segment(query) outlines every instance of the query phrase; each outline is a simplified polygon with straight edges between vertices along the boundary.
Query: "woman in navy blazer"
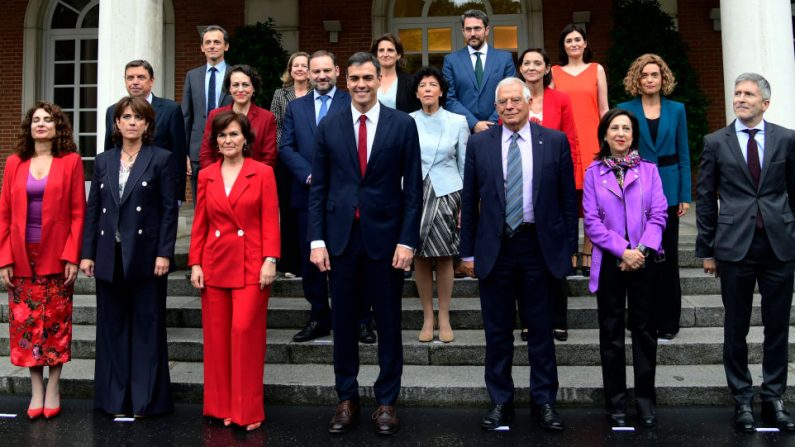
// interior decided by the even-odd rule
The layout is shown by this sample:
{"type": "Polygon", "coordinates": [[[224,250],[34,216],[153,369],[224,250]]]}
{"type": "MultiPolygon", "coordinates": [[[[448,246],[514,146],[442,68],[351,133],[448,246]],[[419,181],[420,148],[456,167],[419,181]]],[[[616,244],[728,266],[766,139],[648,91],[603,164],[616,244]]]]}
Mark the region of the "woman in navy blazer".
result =
{"type": "Polygon", "coordinates": [[[150,145],[154,134],[155,118],[154,110],[144,98],[123,97],[115,106],[113,115],[115,147],[96,156],[93,177],[86,210],[84,238],[80,268],[86,276],[96,277],[97,317],[95,376],[95,407],[113,415],[148,416],[168,412],[173,409],[170,391],[165,318],[166,309],[167,273],[172,269],[177,227],[177,216],[174,155],[165,149],[150,145]]]}
{"type": "Polygon", "coordinates": [[[668,221],[663,237],[662,248],[665,255],[657,269],[658,273],[656,280],[655,297],[658,334],[663,339],[673,339],[678,332],[681,309],[681,291],[678,264],[678,246],[679,218],[686,214],[691,200],[691,176],[686,115],[684,105],[661,96],[671,94],[676,84],[674,75],[661,57],[655,54],[644,54],[636,59],[630,67],[624,81],[626,93],[637,97],[631,101],[619,104],[618,107],[633,112],[639,120],[639,137],[638,146],[641,157],[657,165],[668,205],[668,221]]]}
{"type": "Polygon", "coordinates": [[[21,126],[21,134],[15,152],[6,160],[0,204],[0,277],[9,294],[10,361],[15,365],[30,368],[32,397],[27,413],[31,420],[43,415],[49,419],[60,412],[59,380],[63,365],[71,359],[72,315],[72,297],[82,236],[85,200],[82,162],[74,142],[68,118],[55,104],[40,102],[27,112],[21,126]],[[45,391],[43,367],[50,367],[45,391]]]}

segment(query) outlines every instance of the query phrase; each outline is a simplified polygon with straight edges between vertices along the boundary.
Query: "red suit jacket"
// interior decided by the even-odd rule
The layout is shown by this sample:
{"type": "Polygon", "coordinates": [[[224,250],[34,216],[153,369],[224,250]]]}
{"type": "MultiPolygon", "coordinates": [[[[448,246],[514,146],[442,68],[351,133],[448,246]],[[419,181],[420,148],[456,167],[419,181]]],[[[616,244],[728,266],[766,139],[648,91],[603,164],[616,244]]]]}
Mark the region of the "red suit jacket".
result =
{"type": "MultiPolygon", "coordinates": [[[[276,118],[270,111],[257,106],[252,103],[247,114],[251,126],[251,130],[254,135],[254,141],[250,147],[252,159],[265,163],[274,168],[277,160],[276,131],[276,118]]],[[[212,121],[219,112],[232,110],[232,104],[214,109],[207,117],[206,123],[199,156],[200,170],[221,158],[210,146],[209,139],[212,132],[212,121]]]]}
{"type": "Polygon", "coordinates": [[[543,119],[540,124],[544,127],[560,131],[565,133],[570,144],[571,152],[574,168],[576,189],[582,190],[583,186],[583,181],[577,134],[572,109],[571,101],[568,94],[547,87],[544,89],[543,112],[543,119]]]}
{"type": "Polygon", "coordinates": [[[76,153],[70,153],[60,157],[54,157],[49,173],[42,202],[42,225],[39,255],[35,273],[31,268],[26,249],[27,197],[26,185],[30,166],[30,160],[23,161],[16,155],[11,155],[6,162],[2,191],[0,195],[0,266],[7,266],[13,264],[15,276],[27,277],[63,273],[65,262],[79,264],[83,231],[85,204],[84,178],[81,157],[76,153]]]}
{"type": "Polygon", "coordinates": [[[219,161],[200,171],[198,181],[196,206],[192,228],[188,265],[200,265],[204,271],[205,283],[209,286],[227,288],[238,288],[259,282],[259,274],[264,257],[280,257],[280,242],[278,201],[273,168],[247,157],[227,198],[219,161]]]}

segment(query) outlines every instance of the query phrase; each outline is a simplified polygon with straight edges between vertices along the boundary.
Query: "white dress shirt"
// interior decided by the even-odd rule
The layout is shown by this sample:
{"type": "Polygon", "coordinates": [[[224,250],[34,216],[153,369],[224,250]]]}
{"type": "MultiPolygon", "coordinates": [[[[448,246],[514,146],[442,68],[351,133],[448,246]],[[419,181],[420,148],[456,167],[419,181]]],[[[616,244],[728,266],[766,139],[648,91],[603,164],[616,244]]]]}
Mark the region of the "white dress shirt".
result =
{"type": "Polygon", "coordinates": [[[485,71],[486,61],[488,50],[488,43],[484,42],[481,48],[477,50],[472,48],[471,46],[467,46],[470,56],[473,69],[474,70],[476,65],[477,57],[474,52],[479,52],[481,53],[480,57],[485,71]]]}
{"type": "MultiPolygon", "coordinates": [[[[744,158],[747,163],[747,145],[750,138],[750,135],[743,130],[750,129],[738,120],[735,120],[735,129],[739,145],[744,158]]],[[[756,132],[755,139],[757,143],[759,160],[760,164],[760,170],[764,165],[764,149],[765,121],[763,120],[751,129],[758,129],[758,132],[756,132]]]]}

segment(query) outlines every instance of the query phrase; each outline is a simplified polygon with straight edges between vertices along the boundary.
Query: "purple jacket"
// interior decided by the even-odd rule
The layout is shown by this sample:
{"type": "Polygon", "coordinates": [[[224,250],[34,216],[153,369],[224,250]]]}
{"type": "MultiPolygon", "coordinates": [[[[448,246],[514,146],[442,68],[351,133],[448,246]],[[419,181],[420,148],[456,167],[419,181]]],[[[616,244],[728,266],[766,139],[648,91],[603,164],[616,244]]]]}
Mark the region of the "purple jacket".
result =
{"type": "Polygon", "coordinates": [[[620,259],[625,249],[635,247],[640,244],[656,251],[660,251],[662,235],[667,220],[667,202],[664,195],[661,181],[656,165],[643,160],[637,167],[626,172],[624,192],[619,186],[615,174],[600,162],[594,161],[588,168],[585,174],[583,195],[584,231],[594,244],[589,288],[592,293],[597,291],[603,250],[620,259]],[[625,237],[628,233],[629,242],[625,237]]]}

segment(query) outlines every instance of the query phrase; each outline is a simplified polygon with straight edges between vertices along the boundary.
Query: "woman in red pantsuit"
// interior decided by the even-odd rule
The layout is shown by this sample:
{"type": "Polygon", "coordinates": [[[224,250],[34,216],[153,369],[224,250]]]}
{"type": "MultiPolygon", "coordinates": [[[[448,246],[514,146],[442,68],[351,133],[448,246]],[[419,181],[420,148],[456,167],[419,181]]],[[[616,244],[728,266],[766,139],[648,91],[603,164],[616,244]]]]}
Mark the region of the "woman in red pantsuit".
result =
{"type": "Polygon", "coordinates": [[[43,415],[48,419],[60,413],[59,380],[63,364],[69,361],[72,326],[72,296],[82,238],[85,204],[83,166],[73,138],[69,120],[55,104],[40,102],[28,111],[21,125],[21,134],[14,153],[6,161],[0,204],[0,279],[9,292],[9,323],[12,364],[30,369],[32,396],[27,413],[31,420],[43,415]],[[48,382],[45,390],[43,366],[49,366],[48,382]]]}
{"type": "Polygon", "coordinates": [[[228,91],[233,100],[232,104],[215,109],[208,114],[203,138],[199,156],[200,168],[205,168],[221,158],[221,154],[215,150],[211,138],[211,126],[214,118],[219,114],[230,110],[246,116],[250,126],[253,138],[248,144],[251,156],[255,160],[262,162],[272,167],[276,167],[277,157],[277,147],[276,143],[277,127],[275,115],[269,111],[254,104],[253,99],[255,92],[260,89],[261,79],[256,70],[248,65],[235,65],[227,70],[223,85],[223,90],[228,91]]]}
{"type": "Polygon", "coordinates": [[[231,110],[216,114],[211,124],[210,145],[222,155],[222,159],[200,171],[189,255],[192,285],[201,290],[204,334],[204,415],[223,419],[224,425],[238,424],[249,431],[259,428],[265,418],[263,400],[263,369],[266,347],[266,322],[269,285],[274,281],[280,248],[278,202],[274,175],[271,167],[251,159],[248,147],[253,139],[247,118],[231,110]]]}

